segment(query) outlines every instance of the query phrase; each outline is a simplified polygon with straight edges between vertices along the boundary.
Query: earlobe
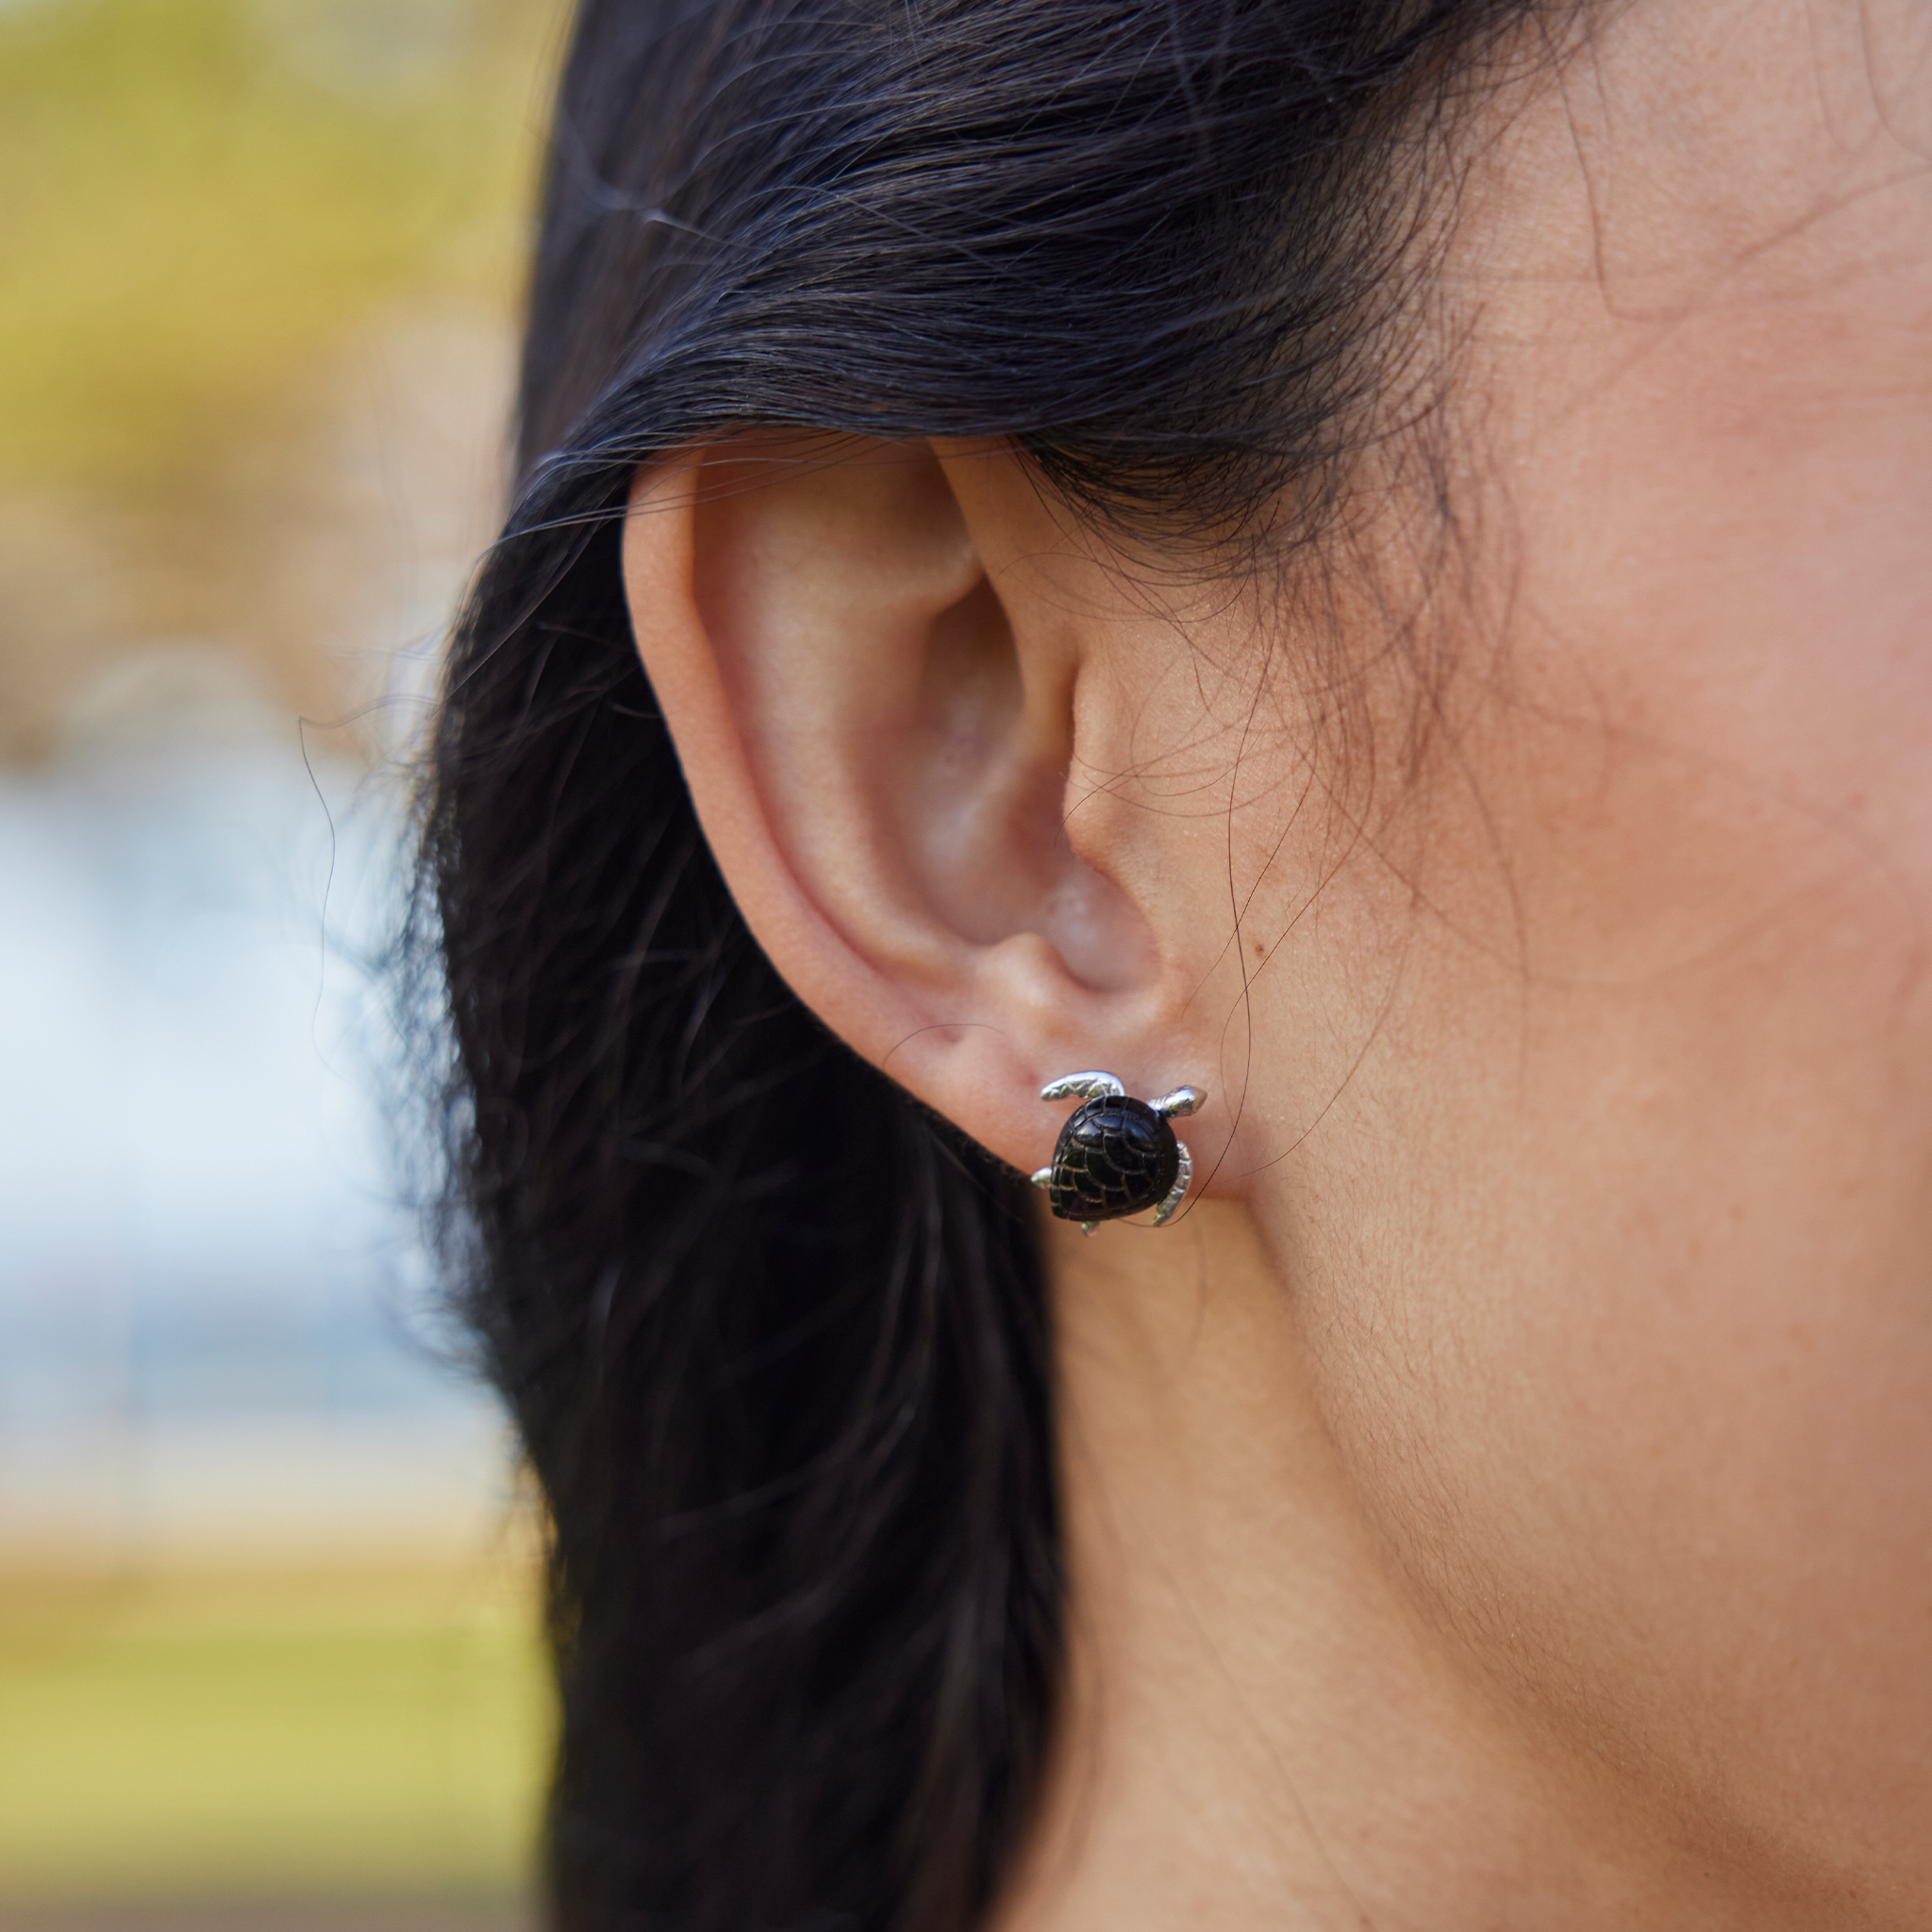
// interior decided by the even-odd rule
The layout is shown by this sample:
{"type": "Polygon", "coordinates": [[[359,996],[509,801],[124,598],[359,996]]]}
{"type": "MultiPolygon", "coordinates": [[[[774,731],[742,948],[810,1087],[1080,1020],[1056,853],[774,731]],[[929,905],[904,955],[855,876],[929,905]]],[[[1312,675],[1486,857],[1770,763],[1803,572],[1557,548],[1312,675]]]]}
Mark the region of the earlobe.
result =
{"type": "Polygon", "coordinates": [[[1103,1063],[1147,1071],[1152,1091],[1192,1074],[1159,1040],[1176,991],[1144,913],[1122,886],[1074,854],[1063,820],[1083,640],[1078,624],[1004,562],[1012,536],[997,474],[979,468],[963,493],[929,448],[892,444],[841,445],[742,438],[638,479],[625,529],[625,577],[638,642],[712,850],[752,930],[792,989],[847,1042],[1010,1164],[1030,1171],[1053,1144],[1061,1111],[1038,1100],[1041,1082],[1070,1065],[1103,1063]]]}

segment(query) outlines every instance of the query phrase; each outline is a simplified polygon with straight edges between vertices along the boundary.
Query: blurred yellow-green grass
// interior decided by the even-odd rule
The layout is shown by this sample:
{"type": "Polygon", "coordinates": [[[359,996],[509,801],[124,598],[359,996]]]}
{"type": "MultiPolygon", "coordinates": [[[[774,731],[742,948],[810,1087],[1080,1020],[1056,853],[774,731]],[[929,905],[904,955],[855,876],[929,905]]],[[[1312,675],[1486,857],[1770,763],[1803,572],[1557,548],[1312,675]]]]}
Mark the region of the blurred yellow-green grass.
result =
{"type": "Polygon", "coordinates": [[[527,1887],[550,1732],[550,1708],[526,1566],[510,1575],[450,1571],[150,1576],[115,1582],[10,1578],[0,1583],[0,1907],[42,1900],[506,1897],[527,1887]]]}

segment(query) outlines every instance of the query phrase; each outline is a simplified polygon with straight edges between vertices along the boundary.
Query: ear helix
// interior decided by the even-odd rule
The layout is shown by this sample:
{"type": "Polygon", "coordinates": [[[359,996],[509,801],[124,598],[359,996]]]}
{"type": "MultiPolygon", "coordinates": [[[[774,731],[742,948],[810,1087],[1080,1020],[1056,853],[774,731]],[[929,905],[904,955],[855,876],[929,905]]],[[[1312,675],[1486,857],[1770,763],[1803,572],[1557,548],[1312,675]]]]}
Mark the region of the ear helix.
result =
{"type": "Polygon", "coordinates": [[[1031,1175],[1033,1183],[1047,1191],[1051,1211],[1058,1218],[1081,1222],[1084,1233],[1091,1236],[1100,1223],[1155,1208],[1154,1226],[1165,1224],[1186,1197],[1193,1172],[1190,1150],[1175,1138],[1170,1120],[1196,1112],[1207,1101],[1207,1091],[1184,1085],[1151,1102],[1130,1098],[1117,1075],[1094,1070],[1059,1076],[1041,1089],[1043,1102],[1079,1096],[1084,1102],[1063,1124],[1051,1163],[1031,1175]]]}

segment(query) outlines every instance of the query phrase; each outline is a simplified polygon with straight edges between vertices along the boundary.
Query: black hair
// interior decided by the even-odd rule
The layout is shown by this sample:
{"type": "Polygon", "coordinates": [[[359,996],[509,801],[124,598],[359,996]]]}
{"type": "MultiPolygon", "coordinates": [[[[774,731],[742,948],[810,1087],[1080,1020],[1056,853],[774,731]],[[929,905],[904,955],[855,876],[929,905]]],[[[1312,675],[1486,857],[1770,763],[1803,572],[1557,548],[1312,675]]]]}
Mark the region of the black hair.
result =
{"type": "Polygon", "coordinates": [[[1026,1831],[1053,1728],[1063,1648],[1049,1312],[1024,1181],[957,1137],[821,1028],[752,941],[707,848],[634,646],[618,566],[621,512],[639,465],[747,425],[873,438],[996,437],[1078,513],[1199,540],[1316,525],[1391,365],[1386,348],[1417,234],[1420,142],[1476,58],[1533,0],[583,0],[556,111],[530,309],[515,508],[455,632],[424,788],[417,943],[435,952],[452,1040],[446,1251],[458,1302],[511,1408],[549,1510],[549,1607],[562,1727],[546,1839],[550,1907],[567,1932],[952,1932],[982,1922],[1026,1831]]]}

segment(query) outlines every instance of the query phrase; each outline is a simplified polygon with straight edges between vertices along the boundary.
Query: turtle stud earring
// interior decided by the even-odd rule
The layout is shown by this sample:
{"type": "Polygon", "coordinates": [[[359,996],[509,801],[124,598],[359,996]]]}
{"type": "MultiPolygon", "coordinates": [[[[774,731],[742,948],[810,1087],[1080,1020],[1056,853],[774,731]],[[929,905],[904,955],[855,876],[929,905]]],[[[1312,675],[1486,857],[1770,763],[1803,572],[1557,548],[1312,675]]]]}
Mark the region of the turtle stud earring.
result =
{"type": "Polygon", "coordinates": [[[1063,1124],[1052,1162],[1030,1176],[1034,1184],[1047,1191],[1052,1212],[1058,1218],[1082,1222],[1084,1233],[1091,1235],[1100,1223],[1156,1208],[1155,1225],[1165,1224],[1186,1196],[1193,1169],[1189,1150],[1175,1139],[1170,1120],[1193,1113],[1207,1102],[1207,1092],[1185,1085],[1152,1102],[1130,1098],[1117,1075],[1098,1071],[1072,1074],[1049,1082],[1040,1092],[1043,1102],[1079,1096],[1084,1102],[1063,1124]]]}

